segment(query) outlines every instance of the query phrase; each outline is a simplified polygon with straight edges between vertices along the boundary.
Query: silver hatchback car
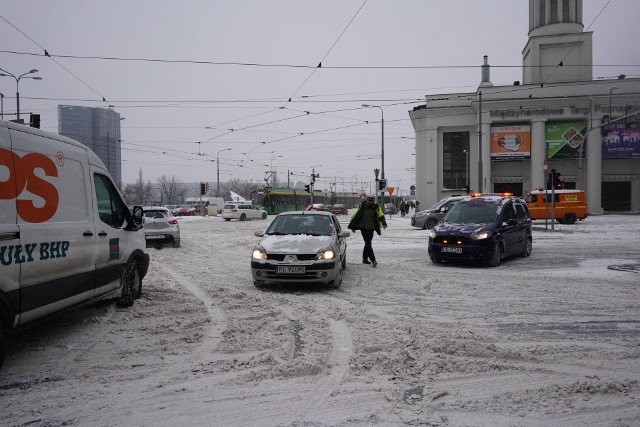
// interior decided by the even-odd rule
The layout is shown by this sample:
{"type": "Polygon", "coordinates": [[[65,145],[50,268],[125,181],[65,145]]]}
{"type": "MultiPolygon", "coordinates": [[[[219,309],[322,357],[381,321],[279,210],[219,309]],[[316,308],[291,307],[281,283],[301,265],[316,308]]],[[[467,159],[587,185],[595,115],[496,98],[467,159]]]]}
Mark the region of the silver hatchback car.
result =
{"type": "Polygon", "coordinates": [[[259,286],[275,283],[320,283],[336,289],[341,285],[346,264],[347,250],[346,238],[350,235],[350,231],[343,231],[335,215],[327,211],[301,211],[299,212],[285,212],[278,215],[265,232],[256,232],[255,235],[262,238],[251,254],[251,268],[254,285],[259,286]]]}
{"type": "Polygon", "coordinates": [[[415,213],[411,219],[411,225],[423,229],[431,229],[441,220],[451,207],[459,201],[465,198],[467,196],[451,196],[453,197],[448,197],[441,200],[433,206],[427,209],[415,213]]]}
{"type": "Polygon", "coordinates": [[[143,209],[143,231],[145,236],[147,247],[152,246],[160,249],[166,243],[170,244],[175,248],[180,247],[180,230],[178,220],[171,212],[168,208],[161,206],[145,206],[143,209]]]}

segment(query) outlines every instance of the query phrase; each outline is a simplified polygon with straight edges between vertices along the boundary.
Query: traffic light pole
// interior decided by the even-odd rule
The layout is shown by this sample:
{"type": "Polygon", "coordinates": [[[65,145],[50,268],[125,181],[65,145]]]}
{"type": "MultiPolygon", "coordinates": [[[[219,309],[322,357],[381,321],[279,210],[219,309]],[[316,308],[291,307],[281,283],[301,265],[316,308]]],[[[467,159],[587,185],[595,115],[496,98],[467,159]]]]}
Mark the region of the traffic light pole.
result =
{"type": "Polygon", "coordinates": [[[556,169],[552,169],[551,172],[551,197],[552,201],[551,208],[551,230],[554,231],[555,215],[555,187],[556,169]]]}

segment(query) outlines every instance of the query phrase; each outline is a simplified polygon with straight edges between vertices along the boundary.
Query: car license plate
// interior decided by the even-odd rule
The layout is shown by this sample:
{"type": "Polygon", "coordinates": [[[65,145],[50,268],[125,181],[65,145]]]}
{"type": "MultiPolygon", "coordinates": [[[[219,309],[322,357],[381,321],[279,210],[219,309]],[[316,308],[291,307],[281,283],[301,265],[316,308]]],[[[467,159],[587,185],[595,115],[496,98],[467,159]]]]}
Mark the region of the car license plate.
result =
{"type": "Polygon", "coordinates": [[[305,272],[305,266],[278,266],[276,270],[276,273],[283,274],[304,274],[305,272]]]}
{"type": "Polygon", "coordinates": [[[443,246],[441,252],[446,253],[450,253],[461,254],[462,252],[462,248],[460,247],[449,247],[445,246],[444,248],[443,246]]]}
{"type": "Polygon", "coordinates": [[[146,240],[164,239],[166,237],[163,235],[147,235],[149,236],[145,236],[146,240]]]}

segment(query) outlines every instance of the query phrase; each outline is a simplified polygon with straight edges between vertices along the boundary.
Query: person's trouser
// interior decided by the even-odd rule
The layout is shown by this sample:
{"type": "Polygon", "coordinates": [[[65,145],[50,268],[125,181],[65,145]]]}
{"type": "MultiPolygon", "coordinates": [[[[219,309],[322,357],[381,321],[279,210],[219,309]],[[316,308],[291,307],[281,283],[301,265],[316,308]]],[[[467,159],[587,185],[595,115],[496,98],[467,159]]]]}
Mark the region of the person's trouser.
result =
{"type": "Polygon", "coordinates": [[[372,262],[376,261],[375,255],[373,251],[372,245],[372,241],[375,230],[360,230],[365,244],[363,251],[363,261],[369,260],[372,262]]]}

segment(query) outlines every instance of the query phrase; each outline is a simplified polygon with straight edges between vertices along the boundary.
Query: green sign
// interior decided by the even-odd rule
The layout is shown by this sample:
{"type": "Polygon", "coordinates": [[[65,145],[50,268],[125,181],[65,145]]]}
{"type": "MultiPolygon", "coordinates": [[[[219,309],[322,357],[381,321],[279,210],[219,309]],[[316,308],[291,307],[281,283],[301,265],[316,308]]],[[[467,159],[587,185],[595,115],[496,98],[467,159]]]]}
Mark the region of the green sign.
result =
{"type": "Polygon", "coordinates": [[[585,157],[586,149],[586,131],[587,133],[586,123],[550,123],[545,125],[545,140],[547,148],[547,158],[561,159],[574,158],[578,158],[582,149],[582,156],[585,157]]]}

